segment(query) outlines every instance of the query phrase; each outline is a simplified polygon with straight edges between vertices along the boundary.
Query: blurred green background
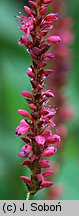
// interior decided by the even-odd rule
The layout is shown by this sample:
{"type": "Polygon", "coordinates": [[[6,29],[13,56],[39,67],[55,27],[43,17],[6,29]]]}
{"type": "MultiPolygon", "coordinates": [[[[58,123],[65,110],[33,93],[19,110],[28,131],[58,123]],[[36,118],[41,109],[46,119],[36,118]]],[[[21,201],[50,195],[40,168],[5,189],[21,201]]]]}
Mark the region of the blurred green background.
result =
{"type": "MultiPolygon", "coordinates": [[[[0,64],[0,200],[4,199],[7,200],[15,199],[13,200],[25,199],[26,189],[24,183],[19,180],[19,175],[25,175],[27,171],[25,167],[24,168],[20,166],[21,159],[17,155],[21,148],[22,144],[19,138],[15,136],[15,129],[21,119],[17,113],[17,108],[26,108],[27,105],[22,97],[21,98],[20,92],[25,89],[30,90],[30,83],[28,78],[25,72],[31,62],[31,59],[28,53],[26,53],[24,48],[18,46],[17,41],[21,34],[19,30],[18,24],[14,16],[18,14],[19,11],[22,11],[22,6],[26,4],[26,1],[18,0],[5,0],[0,3],[0,64]]],[[[73,119],[66,123],[69,131],[68,136],[63,144],[62,148],[63,162],[57,175],[55,181],[58,184],[62,184],[64,188],[64,192],[61,199],[79,199],[79,116],[78,112],[79,108],[79,1],[77,0],[66,0],[68,4],[68,9],[67,13],[72,17],[73,21],[73,30],[75,37],[75,41],[71,48],[73,54],[72,67],[69,73],[68,78],[68,84],[66,88],[66,94],[68,98],[68,102],[70,106],[74,109],[74,115],[73,119]]],[[[41,199],[45,198],[46,189],[36,195],[35,199],[41,199]]]]}

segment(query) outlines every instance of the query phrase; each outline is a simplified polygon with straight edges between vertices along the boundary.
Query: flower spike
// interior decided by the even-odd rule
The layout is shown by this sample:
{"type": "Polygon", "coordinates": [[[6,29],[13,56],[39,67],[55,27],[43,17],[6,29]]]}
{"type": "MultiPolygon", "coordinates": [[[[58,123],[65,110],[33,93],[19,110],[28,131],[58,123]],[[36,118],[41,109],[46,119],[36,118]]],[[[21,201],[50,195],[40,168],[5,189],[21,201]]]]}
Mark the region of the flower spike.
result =
{"type": "Polygon", "coordinates": [[[58,13],[51,13],[46,16],[47,9],[47,5],[53,0],[40,0],[36,1],[32,0],[29,0],[30,7],[24,5],[24,9],[27,15],[26,17],[20,13],[18,19],[19,24],[20,22],[20,30],[25,34],[20,37],[18,44],[26,47],[31,56],[32,60],[32,65],[28,68],[26,72],[30,78],[32,89],[31,93],[26,90],[22,91],[21,93],[25,98],[29,105],[30,109],[30,113],[27,111],[22,109],[18,109],[18,113],[26,119],[20,120],[20,125],[16,129],[16,135],[21,136],[21,139],[24,143],[21,152],[18,153],[19,157],[25,158],[25,161],[21,163],[22,167],[24,165],[30,168],[30,179],[26,176],[19,177],[25,182],[28,189],[28,194],[33,195],[42,188],[51,186],[53,183],[50,181],[48,181],[44,178],[51,176],[54,172],[50,170],[42,171],[43,168],[49,168],[50,164],[48,160],[45,159],[45,157],[49,157],[55,154],[57,150],[57,148],[53,146],[53,142],[55,145],[55,142],[59,143],[61,139],[57,134],[52,134],[51,127],[55,127],[55,123],[53,122],[53,118],[56,112],[55,112],[54,108],[47,105],[50,98],[56,96],[49,90],[42,90],[45,86],[45,80],[48,75],[54,72],[54,70],[44,68],[47,64],[47,62],[55,57],[54,53],[48,52],[48,51],[52,44],[61,41],[60,37],[54,35],[50,37],[46,38],[49,29],[51,30],[53,27],[51,22],[58,19],[58,13]]]}

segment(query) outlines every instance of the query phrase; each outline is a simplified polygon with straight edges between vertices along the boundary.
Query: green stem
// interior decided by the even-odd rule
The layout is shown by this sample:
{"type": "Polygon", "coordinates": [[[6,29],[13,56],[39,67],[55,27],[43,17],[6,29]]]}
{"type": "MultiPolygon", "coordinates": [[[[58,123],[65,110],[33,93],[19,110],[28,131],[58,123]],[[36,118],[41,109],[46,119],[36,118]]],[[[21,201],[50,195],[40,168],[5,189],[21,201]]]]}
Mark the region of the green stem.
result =
{"type": "Polygon", "coordinates": [[[34,195],[29,192],[26,194],[26,200],[33,200],[34,195]]]}

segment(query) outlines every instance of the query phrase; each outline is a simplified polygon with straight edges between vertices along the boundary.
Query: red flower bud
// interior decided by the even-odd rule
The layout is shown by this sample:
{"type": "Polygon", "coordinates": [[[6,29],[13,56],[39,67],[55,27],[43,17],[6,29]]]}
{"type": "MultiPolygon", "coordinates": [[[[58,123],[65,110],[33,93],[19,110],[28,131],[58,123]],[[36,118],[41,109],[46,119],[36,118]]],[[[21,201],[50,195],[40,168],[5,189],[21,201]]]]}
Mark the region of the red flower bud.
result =
{"type": "Polygon", "coordinates": [[[43,60],[47,61],[52,59],[52,57],[53,59],[55,55],[52,53],[48,53],[43,55],[43,60]]]}
{"type": "Polygon", "coordinates": [[[42,181],[44,181],[44,176],[42,174],[38,174],[38,179],[42,181]]]}
{"type": "Polygon", "coordinates": [[[42,37],[44,37],[47,33],[47,31],[45,30],[44,30],[40,31],[41,38],[42,37]]]}
{"type": "Polygon", "coordinates": [[[31,11],[29,7],[28,6],[24,6],[24,9],[26,13],[30,16],[31,16],[31,11]]]}
{"type": "Polygon", "coordinates": [[[55,147],[47,147],[44,151],[43,156],[47,156],[45,157],[50,156],[51,156],[55,154],[57,150],[55,147]]]}
{"type": "Polygon", "coordinates": [[[26,117],[30,117],[30,115],[26,110],[18,109],[18,114],[20,114],[22,116],[26,117]]]}
{"type": "Polygon", "coordinates": [[[31,184],[31,179],[30,179],[26,176],[20,176],[20,180],[21,179],[27,184],[31,184]]]}
{"type": "Polygon", "coordinates": [[[48,97],[54,97],[54,95],[50,90],[46,90],[46,91],[42,93],[42,96],[46,95],[48,97]]]}
{"type": "Polygon", "coordinates": [[[36,106],[32,103],[30,105],[29,103],[29,107],[33,110],[36,111],[36,106]]]}
{"type": "Polygon", "coordinates": [[[49,161],[47,160],[44,160],[40,161],[40,166],[43,168],[49,168],[50,166],[49,162],[48,164],[49,161]]]}
{"type": "Polygon", "coordinates": [[[32,98],[32,94],[31,93],[26,91],[22,91],[21,93],[24,97],[31,98],[32,98]]]}
{"type": "Polygon", "coordinates": [[[52,132],[50,130],[46,130],[45,133],[44,131],[42,135],[45,137],[46,141],[47,139],[51,134],[52,136],[52,132]]]}
{"type": "Polygon", "coordinates": [[[21,165],[21,166],[26,165],[24,166],[30,167],[31,162],[28,160],[26,160],[22,162],[21,165]]]}
{"type": "Polygon", "coordinates": [[[42,90],[44,87],[44,85],[38,84],[38,90],[42,90]]]}
{"type": "Polygon", "coordinates": [[[39,65],[39,69],[42,68],[46,66],[46,62],[44,61],[42,61],[39,65]]]}
{"type": "Polygon", "coordinates": [[[51,13],[49,14],[45,17],[45,20],[48,21],[58,20],[58,13],[51,13]]]}
{"type": "Polygon", "coordinates": [[[47,10],[47,7],[43,7],[40,11],[40,13],[42,16],[46,14],[47,10]]]}
{"type": "Polygon", "coordinates": [[[47,4],[48,4],[54,0],[44,0],[44,3],[47,4]]]}
{"type": "Polygon", "coordinates": [[[54,35],[49,37],[46,39],[46,40],[51,43],[54,43],[62,41],[60,40],[62,39],[58,36],[54,35]]]}
{"type": "Polygon", "coordinates": [[[43,70],[44,75],[47,76],[52,73],[55,72],[54,70],[50,69],[47,69],[43,70]]]}
{"type": "Polygon", "coordinates": [[[27,137],[22,137],[21,139],[26,143],[30,143],[31,141],[31,139],[27,137]]]}
{"type": "Polygon", "coordinates": [[[48,187],[53,185],[53,182],[49,181],[43,181],[40,186],[40,187],[44,188],[42,187],[48,187]]]}
{"type": "Polygon", "coordinates": [[[32,51],[35,55],[39,55],[40,53],[40,49],[37,47],[33,47],[32,51]]]}
{"type": "Polygon", "coordinates": [[[49,143],[60,142],[61,140],[59,135],[54,134],[54,135],[49,136],[46,141],[47,142],[49,143]]]}
{"type": "Polygon", "coordinates": [[[48,177],[54,174],[54,172],[50,170],[48,170],[44,172],[43,175],[44,177],[48,177]]]}
{"type": "Polygon", "coordinates": [[[33,73],[31,68],[30,68],[25,72],[27,73],[29,77],[34,78],[34,73],[33,73]]]}
{"type": "Polygon", "coordinates": [[[37,6],[35,2],[30,0],[29,1],[30,7],[34,10],[36,11],[37,10],[37,6]]]}

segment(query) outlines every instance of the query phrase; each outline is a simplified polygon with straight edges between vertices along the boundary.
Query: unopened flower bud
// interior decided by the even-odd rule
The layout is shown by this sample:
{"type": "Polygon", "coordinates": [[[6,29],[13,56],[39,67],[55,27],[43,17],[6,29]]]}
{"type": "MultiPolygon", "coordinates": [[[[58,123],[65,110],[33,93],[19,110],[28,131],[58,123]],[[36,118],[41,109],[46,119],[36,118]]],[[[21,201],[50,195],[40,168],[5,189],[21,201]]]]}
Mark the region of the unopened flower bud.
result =
{"type": "Polygon", "coordinates": [[[29,7],[28,6],[24,6],[24,9],[27,14],[27,15],[31,16],[31,11],[29,7]]]}
{"type": "Polygon", "coordinates": [[[54,43],[62,41],[60,40],[62,39],[58,36],[54,35],[49,37],[46,39],[46,40],[51,43],[54,43]]]}
{"type": "Polygon", "coordinates": [[[22,116],[26,117],[30,117],[30,114],[25,110],[20,109],[18,110],[18,114],[20,114],[22,116]]]}

